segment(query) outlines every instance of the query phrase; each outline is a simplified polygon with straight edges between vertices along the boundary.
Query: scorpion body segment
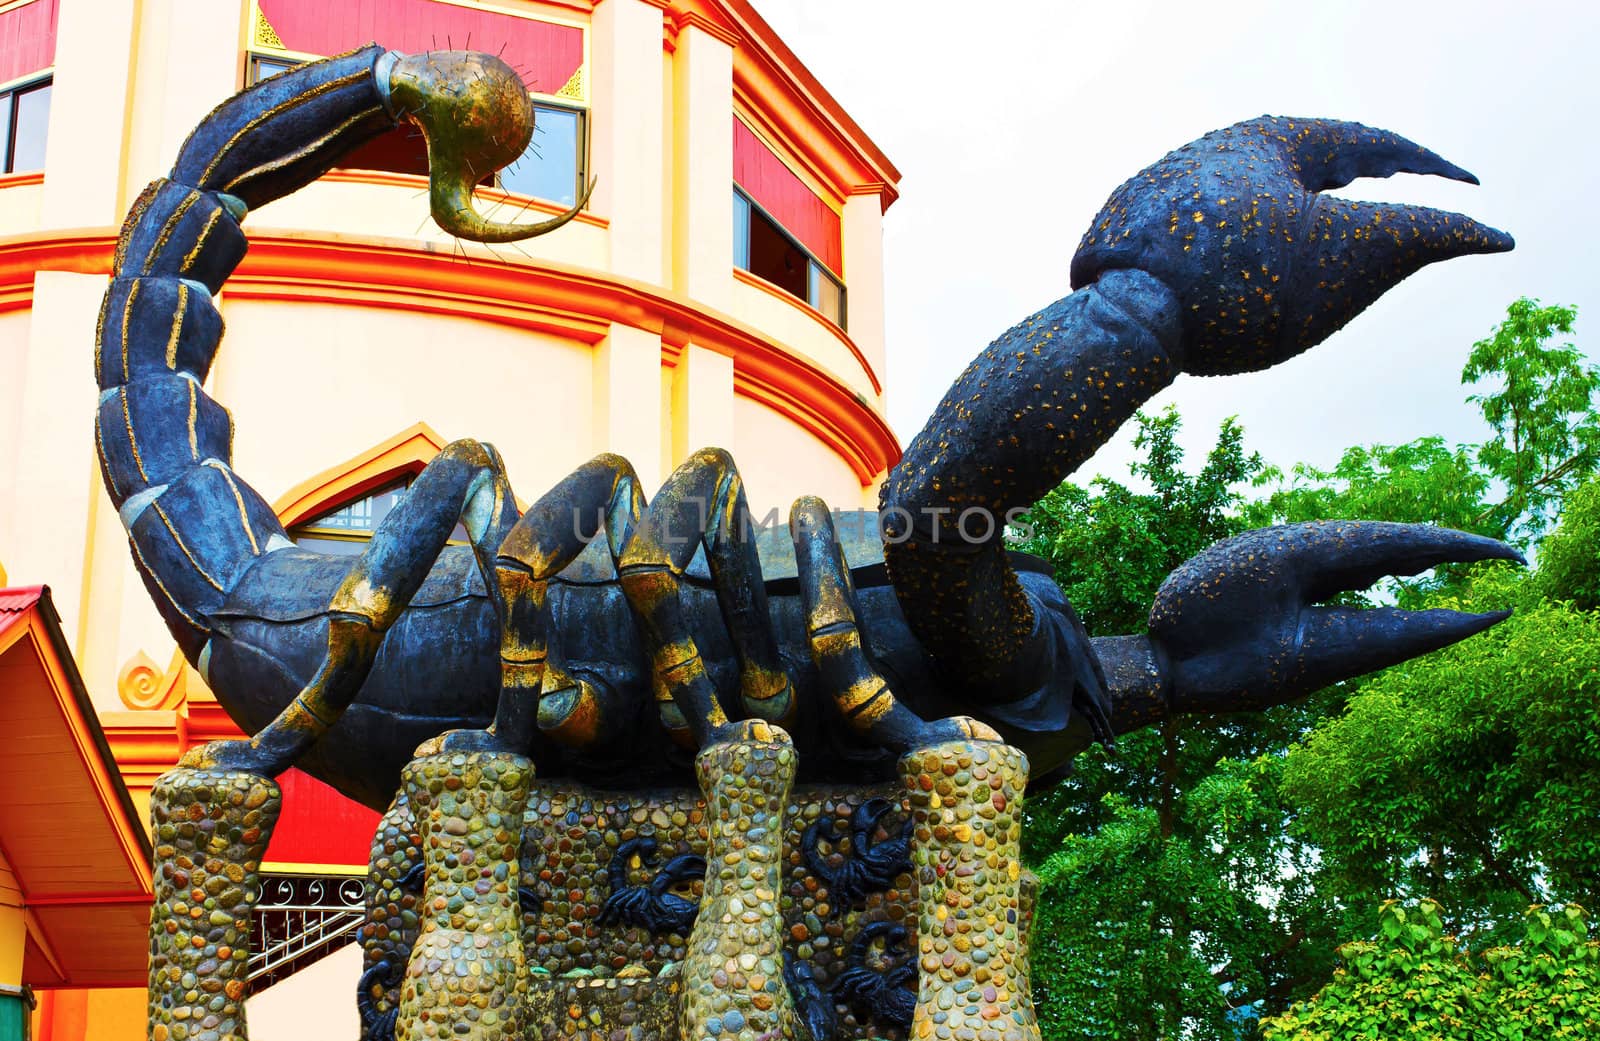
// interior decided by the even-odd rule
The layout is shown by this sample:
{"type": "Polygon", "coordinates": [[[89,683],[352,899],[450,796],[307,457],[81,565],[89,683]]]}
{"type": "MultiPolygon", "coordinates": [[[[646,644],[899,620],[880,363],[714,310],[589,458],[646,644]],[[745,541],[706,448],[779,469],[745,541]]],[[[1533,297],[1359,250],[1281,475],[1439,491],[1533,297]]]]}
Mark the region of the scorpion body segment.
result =
{"type": "MultiPolygon", "coordinates": [[[[788,532],[751,532],[741,478],[726,451],[698,451],[648,500],[627,460],[599,455],[520,513],[496,451],[476,441],[455,441],[427,466],[358,557],[328,557],[293,546],[265,500],[231,469],[231,418],[202,388],[223,329],[213,297],[245,252],[244,215],[312,181],[360,143],[406,119],[427,136],[434,219],[461,236],[496,242],[552,231],[585,204],[540,225],[495,225],[471,210],[471,183],[526,142],[527,93],[498,59],[453,51],[406,57],[374,46],[276,75],[225,102],[190,135],[170,175],[138,197],[121,235],[96,337],[97,443],[105,484],[128,530],[135,564],[176,640],[251,740],[195,751],[185,762],[276,773],[294,762],[369,806],[386,807],[413,749],[502,749],[533,756],[541,775],[629,787],[687,780],[692,749],[775,722],[795,738],[802,781],[886,779],[899,753],[945,740],[1002,738],[1027,752],[1040,778],[1088,745],[1177,711],[1212,712],[1271,704],[1479,632],[1499,615],[1330,613],[1313,602],[1388,572],[1517,555],[1505,545],[1457,532],[1355,523],[1290,526],[1203,554],[1163,586],[1145,635],[1091,639],[1043,566],[1005,550],[1001,524],[1072,472],[1147,398],[1183,372],[1218,374],[1266,366],[1317,343],[1424,262],[1510,247],[1509,238],[1461,217],[1324,199],[1319,191],[1357,176],[1409,171],[1468,176],[1396,136],[1330,120],[1250,120],[1169,155],[1116,192],[1072,264],[1076,291],[1000,336],[965,372],[885,482],[880,510],[853,534],[815,498],[797,501],[788,532]],[[1335,216],[1407,235],[1405,248],[1330,232],[1335,216]],[[1178,194],[1205,185],[1181,234],[1170,230],[1178,194]],[[1340,283],[1306,282],[1306,265],[1339,268],[1340,283]],[[970,535],[972,510],[989,519],[983,537],[970,535]],[[459,522],[470,545],[447,545],[459,522]]],[[[861,854],[852,890],[881,882],[894,839],[861,854]]]]}
{"type": "Polygon", "coordinates": [[[835,979],[831,993],[834,999],[864,1012],[878,1023],[907,1028],[911,1025],[916,1004],[917,966],[915,960],[906,956],[905,943],[907,932],[903,926],[889,921],[878,921],[865,926],[851,943],[848,967],[835,979]],[[883,943],[883,954],[886,959],[900,956],[898,962],[875,969],[867,964],[867,956],[873,944],[881,939],[883,943]]]}
{"type": "Polygon", "coordinates": [[[873,798],[862,803],[852,814],[850,848],[842,864],[836,869],[831,867],[820,851],[820,842],[836,843],[837,838],[831,817],[820,819],[807,827],[802,840],[802,852],[811,870],[827,884],[830,896],[846,907],[858,903],[869,893],[886,891],[892,887],[897,876],[910,870],[910,819],[904,820],[897,834],[891,831],[890,837],[875,842],[873,838],[881,820],[893,807],[887,799],[873,798]]]}
{"type": "Polygon", "coordinates": [[[648,883],[642,886],[629,885],[628,870],[631,859],[637,855],[642,867],[649,868],[655,858],[658,842],[649,838],[636,838],[624,842],[617,847],[608,865],[607,874],[610,891],[597,920],[600,924],[619,923],[641,927],[652,933],[674,933],[688,938],[698,912],[698,903],[670,891],[673,887],[704,878],[706,869],[705,858],[692,854],[682,854],[670,859],[656,870],[648,883]]]}

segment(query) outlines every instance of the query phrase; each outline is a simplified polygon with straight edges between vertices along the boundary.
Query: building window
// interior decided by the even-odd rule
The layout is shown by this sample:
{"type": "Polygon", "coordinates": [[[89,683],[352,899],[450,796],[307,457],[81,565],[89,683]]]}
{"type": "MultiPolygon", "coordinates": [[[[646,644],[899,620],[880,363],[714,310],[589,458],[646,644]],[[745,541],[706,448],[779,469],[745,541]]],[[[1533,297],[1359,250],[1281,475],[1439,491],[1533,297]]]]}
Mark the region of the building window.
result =
{"type": "MultiPolygon", "coordinates": [[[[358,555],[366,549],[376,528],[398,503],[413,480],[412,475],[361,496],[295,526],[289,530],[290,537],[300,548],[335,555],[358,555]]],[[[459,523],[451,534],[450,544],[467,544],[468,534],[459,523]]]]}
{"type": "Polygon", "coordinates": [[[288,59],[265,56],[251,55],[249,84],[253,85],[295,67],[302,63],[288,59]]]}
{"type": "Polygon", "coordinates": [[[0,173],[10,173],[43,170],[51,93],[51,79],[43,79],[0,93],[0,144],[4,144],[0,173]]]}
{"type": "Polygon", "coordinates": [[[733,194],[734,254],[735,265],[801,299],[843,329],[846,321],[845,290],[841,281],[823,265],[758,204],[736,187],[733,194]]]}
{"type": "Polygon", "coordinates": [[[530,144],[521,157],[498,174],[498,187],[508,191],[571,206],[575,203],[585,179],[586,123],[584,110],[535,102],[535,127],[530,144]]]}
{"type": "MultiPolygon", "coordinates": [[[[574,205],[585,179],[585,158],[587,150],[585,110],[534,101],[535,127],[529,147],[508,167],[484,178],[479,184],[568,206],[574,205]]],[[[353,150],[340,165],[345,168],[378,170],[420,175],[428,175],[426,141],[419,130],[407,122],[353,150]]],[[[263,55],[251,55],[250,83],[262,82],[301,63],[292,59],[263,55]]]]}

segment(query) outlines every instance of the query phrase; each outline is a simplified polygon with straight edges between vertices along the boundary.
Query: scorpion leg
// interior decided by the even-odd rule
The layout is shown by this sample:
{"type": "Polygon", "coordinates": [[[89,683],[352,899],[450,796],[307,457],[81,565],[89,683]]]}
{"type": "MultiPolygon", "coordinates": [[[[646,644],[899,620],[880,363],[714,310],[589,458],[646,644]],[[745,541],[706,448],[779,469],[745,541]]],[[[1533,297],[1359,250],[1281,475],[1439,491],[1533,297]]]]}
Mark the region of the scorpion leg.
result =
{"type": "Polygon", "coordinates": [[[494,592],[489,552],[515,520],[515,506],[499,455],[483,443],[465,440],[451,443],[430,462],[394,509],[386,516],[329,603],[327,654],[312,680],[274,720],[249,740],[212,743],[186,755],[181,766],[241,769],[270,776],[280,774],[334,725],[358,694],[372,666],[387,630],[408,606],[458,522],[466,527],[486,585],[494,592]]]}
{"type": "Polygon", "coordinates": [[[767,617],[765,594],[753,539],[749,535],[744,489],[730,456],[722,449],[704,449],[676,469],[652,501],[644,524],[620,545],[614,545],[620,583],[651,644],[659,710],[669,733],[682,744],[699,748],[743,729],[730,722],[702,658],[679,599],[679,586],[698,546],[704,543],[722,611],[740,658],[742,706],[755,717],[780,723],[791,718],[795,703],[788,675],[781,664],[767,617]]]}
{"type": "Polygon", "coordinates": [[[796,501],[790,515],[810,648],[825,687],[848,726],[874,743],[900,753],[950,740],[1000,740],[999,735],[985,724],[966,716],[927,722],[898,700],[864,648],[858,624],[853,588],[827,505],[821,499],[807,496],[796,501]]]}
{"type": "Polygon", "coordinates": [[[597,534],[602,521],[613,543],[629,538],[641,515],[643,502],[634,468],[620,456],[604,453],[579,468],[539,499],[506,535],[494,560],[494,576],[501,602],[501,688],[494,721],[486,731],[454,731],[438,739],[447,750],[507,750],[521,753],[530,746],[534,727],[568,745],[585,746],[603,738],[616,717],[608,708],[612,691],[598,683],[575,677],[549,659],[547,598],[549,581],[571,564],[597,534]]]}

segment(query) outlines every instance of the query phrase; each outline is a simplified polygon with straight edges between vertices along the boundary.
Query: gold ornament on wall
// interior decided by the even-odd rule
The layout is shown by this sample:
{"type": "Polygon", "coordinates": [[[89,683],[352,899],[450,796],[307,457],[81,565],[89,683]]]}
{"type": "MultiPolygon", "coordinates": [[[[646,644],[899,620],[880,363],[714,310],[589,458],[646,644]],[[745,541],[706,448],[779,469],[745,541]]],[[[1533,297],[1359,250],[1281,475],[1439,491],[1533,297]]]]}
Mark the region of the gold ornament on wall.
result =
{"type": "Polygon", "coordinates": [[[186,673],[189,667],[181,652],[175,650],[173,659],[166,670],[162,670],[145,652],[139,651],[127,660],[119,670],[117,684],[119,698],[127,708],[138,711],[171,710],[180,706],[186,699],[186,673]]]}

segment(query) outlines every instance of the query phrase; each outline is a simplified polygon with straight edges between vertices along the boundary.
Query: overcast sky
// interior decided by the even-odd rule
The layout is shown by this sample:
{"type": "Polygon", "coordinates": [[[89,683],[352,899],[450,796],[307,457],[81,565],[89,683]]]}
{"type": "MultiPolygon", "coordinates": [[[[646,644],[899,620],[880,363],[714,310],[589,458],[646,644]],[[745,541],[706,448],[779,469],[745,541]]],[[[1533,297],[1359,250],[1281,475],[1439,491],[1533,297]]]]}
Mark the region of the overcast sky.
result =
{"type": "MultiPolygon", "coordinates": [[[[1520,294],[1580,307],[1578,345],[1600,357],[1595,254],[1600,238],[1595,172],[1600,149],[1600,5],[1511,3],[1305,2],[1086,3],[1033,0],[991,5],[924,0],[753,0],[761,13],[902,171],[901,197],[885,218],[889,415],[903,442],[909,442],[965,363],[1003,329],[1068,291],[1067,263],[1084,229],[1113,188],[1167,151],[1220,126],[1265,113],[1352,119],[1401,133],[1479,175],[1481,188],[1418,176],[1356,182],[1340,195],[1456,209],[1515,235],[1513,254],[1465,258],[1424,269],[1320,347],[1268,372],[1217,379],[1184,378],[1145,407],[1179,404],[1194,466],[1224,416],[1240,416],[1249,446],[1284,467],[1301,460],[1329,466],[1348,443],[1399,442],[1435,432],[1453,441],[1478,441],[1486,432],[1458,379],[1466,354],[1520,294]]],[[[1086,468],[1122,478],[1131,452],[1126,430],[1086,468]]]]}

